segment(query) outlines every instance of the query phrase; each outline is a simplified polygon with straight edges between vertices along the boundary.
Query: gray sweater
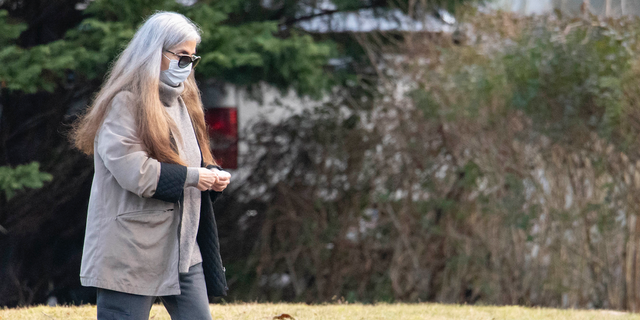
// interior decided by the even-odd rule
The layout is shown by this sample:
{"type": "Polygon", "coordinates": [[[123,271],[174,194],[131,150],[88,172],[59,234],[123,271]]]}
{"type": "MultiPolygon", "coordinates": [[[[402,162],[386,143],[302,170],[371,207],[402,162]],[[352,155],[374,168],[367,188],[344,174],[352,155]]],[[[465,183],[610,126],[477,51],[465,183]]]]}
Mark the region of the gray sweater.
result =
{"type": "Polygon", "coordinates": [[[184,197],[183,205],[175,207],[182,210],[179,235],[179,250],[180,254],[179,265],[179,272],[184,273],[188,272],[189,267],[202,262],[201,254],[196,239],[200,214],[201,191],[196,188],[199,178],[198,168],[201,166],[201,154],[189,114],[183,100],[178,96],[184,91],[184,82],[175,88],[161,81],[159,85],[160,99],[165,106],[166,110],[178,127],[180,135],[174,135],[178,146],[178,150],[181,157],[187,163],[187,176],[185,184],[184,197]]]}

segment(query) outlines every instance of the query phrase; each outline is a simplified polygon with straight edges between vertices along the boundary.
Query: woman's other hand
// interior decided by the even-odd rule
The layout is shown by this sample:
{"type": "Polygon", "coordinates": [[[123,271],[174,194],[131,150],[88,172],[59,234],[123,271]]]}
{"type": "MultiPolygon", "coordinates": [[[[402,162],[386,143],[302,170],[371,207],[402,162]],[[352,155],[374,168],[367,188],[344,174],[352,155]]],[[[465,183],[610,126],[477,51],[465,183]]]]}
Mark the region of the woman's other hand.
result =
{"type": "Polygon", "coordinates": [[[205,191],[211,189],[211,188],[218,180],[218,174],[215,172],[211,170],[204,168],[198,168],[199,176],[197,187],[200,191],[205,191]]]}
{"type": "Polygon", "coordinates": [[[230,182],[230,177],[231,177],[230,173],[214,168],[210,170],[215,173],[217,176],[217,181],[213,183],[210,189],[211,189],[218,192],[222,192],[227,186],[230,182]]]}

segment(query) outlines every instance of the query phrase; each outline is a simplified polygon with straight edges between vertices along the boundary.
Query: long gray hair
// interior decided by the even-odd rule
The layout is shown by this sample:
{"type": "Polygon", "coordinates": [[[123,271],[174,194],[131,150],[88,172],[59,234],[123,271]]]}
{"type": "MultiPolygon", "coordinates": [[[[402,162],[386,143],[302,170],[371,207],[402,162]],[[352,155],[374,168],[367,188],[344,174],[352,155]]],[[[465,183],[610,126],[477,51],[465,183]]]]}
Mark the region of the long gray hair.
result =
{"type": "MultiPolygon", "coordinates": [[[[184,15],[178,13],[159,11],[148,17],[122,52],[117,57],[106,77],[106,81],[85,114],[75,123],[71,138],[77,148],[90,156],[94,151],[94,139],[110,107],[113,97],[122,90],[130,91],[137,100],[133,109],[138,127],[138,133],[150,156],[162,162],[185,164],[171,147],[169,132],[178,133],[177,127],[168,115],[160,100],[158,89],[163,50],[170,50],[185,41],[194,40],[199,44],[201,40],[201,29],[184,15]]],[[[192,72],[184,84],[183,98],[193,122],[205,164],[216,164],[211,154],[200,94],[192,72]]]]}

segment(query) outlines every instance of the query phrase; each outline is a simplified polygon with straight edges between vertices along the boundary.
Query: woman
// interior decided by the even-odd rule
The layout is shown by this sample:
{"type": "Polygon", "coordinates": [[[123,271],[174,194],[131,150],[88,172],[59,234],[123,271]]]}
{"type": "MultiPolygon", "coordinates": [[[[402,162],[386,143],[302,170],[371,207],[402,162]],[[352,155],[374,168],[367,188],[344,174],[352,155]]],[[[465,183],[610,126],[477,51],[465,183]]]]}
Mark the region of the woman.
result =
{"type": "Polygon", "coordinates": [[[210,150],[200,95],[192,71],[200,58],[194,55],[201,36],[198,27],[183,15],[169,12],[158,12],[147,19],[113,65],[103,86],[86,113],[76,123],[72,137],[77,148],[94,158],[95,173],[91,191],[80,277],[83,285],[97,288],[98,319],[148,319],[151,306],[159,296],[173,319],[211,319],[207,295],[226,295],[226,282],[222,265],[212,204],[229,183],[230,175],[217,166],[210,150]]]}

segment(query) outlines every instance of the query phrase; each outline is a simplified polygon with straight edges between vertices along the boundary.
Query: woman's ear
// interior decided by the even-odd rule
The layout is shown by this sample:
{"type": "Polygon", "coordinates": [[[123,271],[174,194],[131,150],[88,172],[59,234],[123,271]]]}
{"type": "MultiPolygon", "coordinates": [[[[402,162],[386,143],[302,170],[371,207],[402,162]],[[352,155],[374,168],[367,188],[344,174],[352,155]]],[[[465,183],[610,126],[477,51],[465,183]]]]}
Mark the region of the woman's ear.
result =
{"type": "Polygon", "coordinates": [[[169,58],[165,56],[165,52],[163,51],[161,51],[161,71],[167,70],[169,67],[170,60],[169,58]]]}

